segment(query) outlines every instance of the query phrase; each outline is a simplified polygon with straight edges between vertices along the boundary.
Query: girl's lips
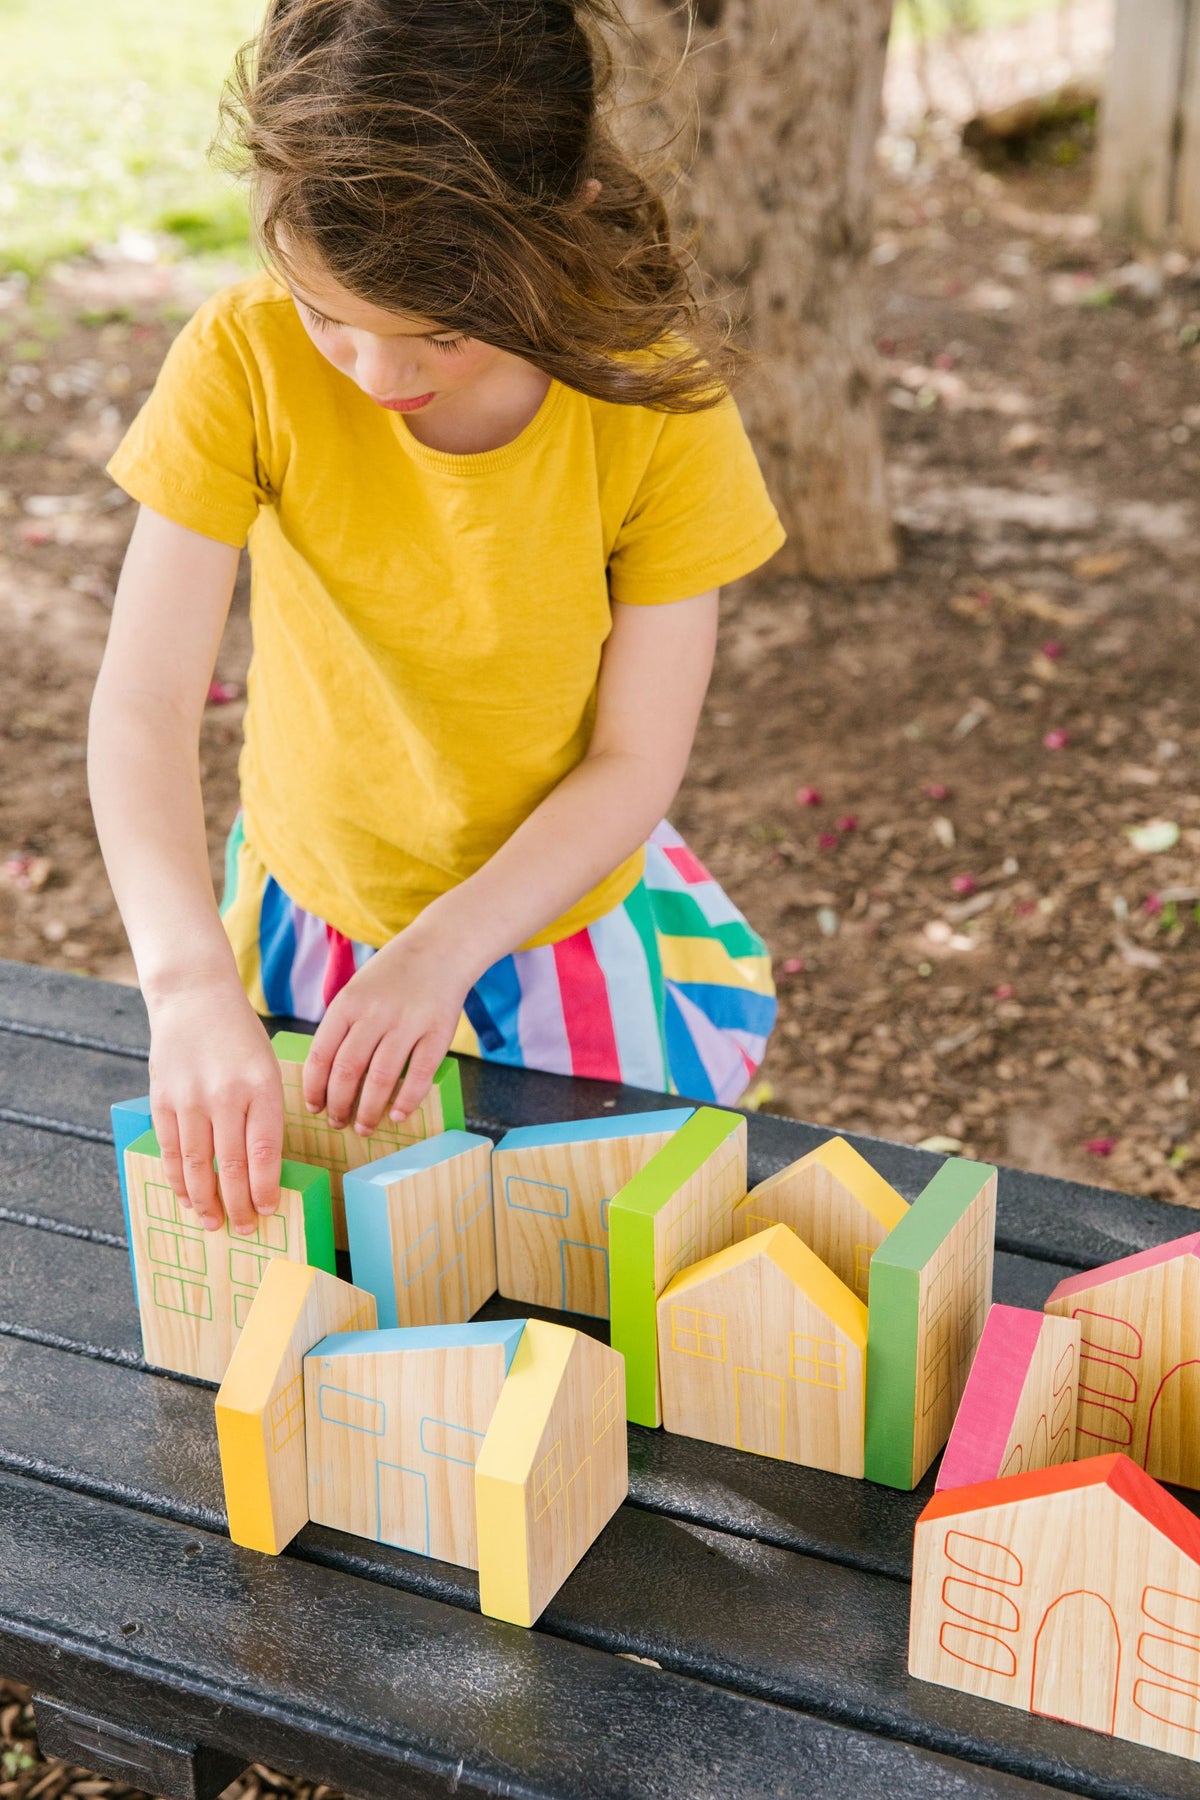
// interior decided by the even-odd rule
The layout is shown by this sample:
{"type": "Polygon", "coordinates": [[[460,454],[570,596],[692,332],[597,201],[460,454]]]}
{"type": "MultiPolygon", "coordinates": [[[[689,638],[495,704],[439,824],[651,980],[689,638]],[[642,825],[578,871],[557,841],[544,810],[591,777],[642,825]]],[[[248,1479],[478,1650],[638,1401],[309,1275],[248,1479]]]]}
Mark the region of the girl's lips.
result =
{"type": "Polygon", "coordinates": [[[404,412],[416,410],[428,404],[435,396],[434,391],[424,395],[408,399],[391,400],[378,403],[390,410],[404,411],[404,412]]]}

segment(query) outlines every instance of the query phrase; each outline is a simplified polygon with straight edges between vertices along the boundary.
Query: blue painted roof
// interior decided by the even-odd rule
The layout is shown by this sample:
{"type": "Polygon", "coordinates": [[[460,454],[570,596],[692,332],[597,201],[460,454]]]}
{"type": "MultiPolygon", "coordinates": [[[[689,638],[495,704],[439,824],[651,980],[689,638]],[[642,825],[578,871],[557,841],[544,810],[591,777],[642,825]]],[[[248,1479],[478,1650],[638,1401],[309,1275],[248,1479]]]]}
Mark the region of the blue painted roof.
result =
{"type": "Polygon", "coordinates": [[[505,1373],[509,1370],[526,1321],[518,1319],[331,1334],[316,1344],[308,1354],[321,1357],[425,1350],[456,1347],[484,1347],[499,1344],[505,1351],[505,1373]]]}
{"type": "Polygon", "coordinates": [[[517,1128],[508,1132],[495,1147],[497,1151],[527,1147],[544,1146],[678,1131],[692,1115],[695,1108],[687,1108],[609,1116],[602,1118],[562,1122],[541,1126],[517,1128]]]}
{"type": "Polygon", "coordinates": [[[459,1130],[442,1132],[348,1172],[343,1177],[344,1185],[365,1183],[386,1186],[403,1177],[429,1168],[482,1145],[491,1150],[491,1140],[484,1136],[459,1130]]]}

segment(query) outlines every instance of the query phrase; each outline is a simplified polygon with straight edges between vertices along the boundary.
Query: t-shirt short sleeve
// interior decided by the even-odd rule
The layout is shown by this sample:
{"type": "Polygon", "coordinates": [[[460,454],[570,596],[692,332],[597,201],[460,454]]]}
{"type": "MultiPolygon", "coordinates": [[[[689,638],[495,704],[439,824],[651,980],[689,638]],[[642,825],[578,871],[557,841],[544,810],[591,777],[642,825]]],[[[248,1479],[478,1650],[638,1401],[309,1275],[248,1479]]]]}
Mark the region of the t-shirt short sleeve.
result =
{"type": "Polygon", "coordinates": [[[261,392],[252,351],[221,292],[204,302],[171,343],[152,390],[105,467],[110,477],[137,501],[199,533],[241,548],[260,508],[272,499],[262,468],[260,437],[261,392]]]}
{"type": "Polygon", "coordinates": [[[733,398],[728,396],[716,406],[697,413],[664,415],[662,428],[627,515],[618,532],[608,561],[611,599],[626,604],[657,604],[682,600],[747,575],[767,561],[787,539],[733,398]]]}

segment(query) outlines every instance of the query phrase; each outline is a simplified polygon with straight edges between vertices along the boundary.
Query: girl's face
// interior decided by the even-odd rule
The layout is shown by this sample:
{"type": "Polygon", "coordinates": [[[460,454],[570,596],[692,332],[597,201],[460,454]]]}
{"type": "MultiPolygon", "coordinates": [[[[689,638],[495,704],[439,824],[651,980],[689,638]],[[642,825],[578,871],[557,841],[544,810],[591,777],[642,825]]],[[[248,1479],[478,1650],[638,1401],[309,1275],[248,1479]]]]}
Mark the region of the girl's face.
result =
{"type": "Polygon", "coordinates": [[[379,404],[407,413],[433,407],[509,365],[521,366],[517,357],[417,316],[389,313],[352,295],[329,276],[307,278],[303,289],[291,283],[291,292],[305,330],[323,357],[379,404]]]}

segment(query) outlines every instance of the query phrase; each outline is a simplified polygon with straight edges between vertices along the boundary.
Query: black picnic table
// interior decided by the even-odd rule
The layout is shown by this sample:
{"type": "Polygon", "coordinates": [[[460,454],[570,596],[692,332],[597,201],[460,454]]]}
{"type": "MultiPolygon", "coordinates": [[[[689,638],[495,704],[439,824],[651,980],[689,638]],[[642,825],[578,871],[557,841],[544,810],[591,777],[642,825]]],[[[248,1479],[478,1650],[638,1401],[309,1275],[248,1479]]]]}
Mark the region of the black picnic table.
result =
{"type": "MultiPolygon", "coordinates": [[[[564,1800],[874,1800],[1047,1799],[1053,1790],[1114,1800],[1196,1799],[1197,1764],[910,1679],[906,1653],[913,1526],[934,1478],[911,1495],[635,1426],[629,1428],[630,1496],[531,1632],[480,1616],[475,1576],[456,1567],[310,1524],[279,1559],[233,1546],[227,1536],[210,1386],[146,1368],[130,1284],[108,1106],[147,1091],[148,1026],[140,993],[131,988],[0,960],[0,1671],[34,1688],[43,1749],[155,1793],[206,1800],[255,1760],[364,1796],[506,1795],[564,1800]]],[[[1037,1308],[1062,1275],[1165,1241],[1187,1228],[1177,1210],[1149,1200],[1006,1169],[1000,1175],[995,1298],[1037,1308]]],[[[511,1126],[661,1107],[661,1094],[462,1060],[467,1126],[496,1137],[511,1126]]],[[[758,1113],[749,1117],[751,1181],[762,1179],[830,1135],[827,1129],[758,1113]]],[[[906,1197],[924,1185],[940,1159],[909,1146],[853,1139],[906,1197]]],[[[529,1309],[494,1300],[484,1315],[518,1315],[529,1309]]]]}

